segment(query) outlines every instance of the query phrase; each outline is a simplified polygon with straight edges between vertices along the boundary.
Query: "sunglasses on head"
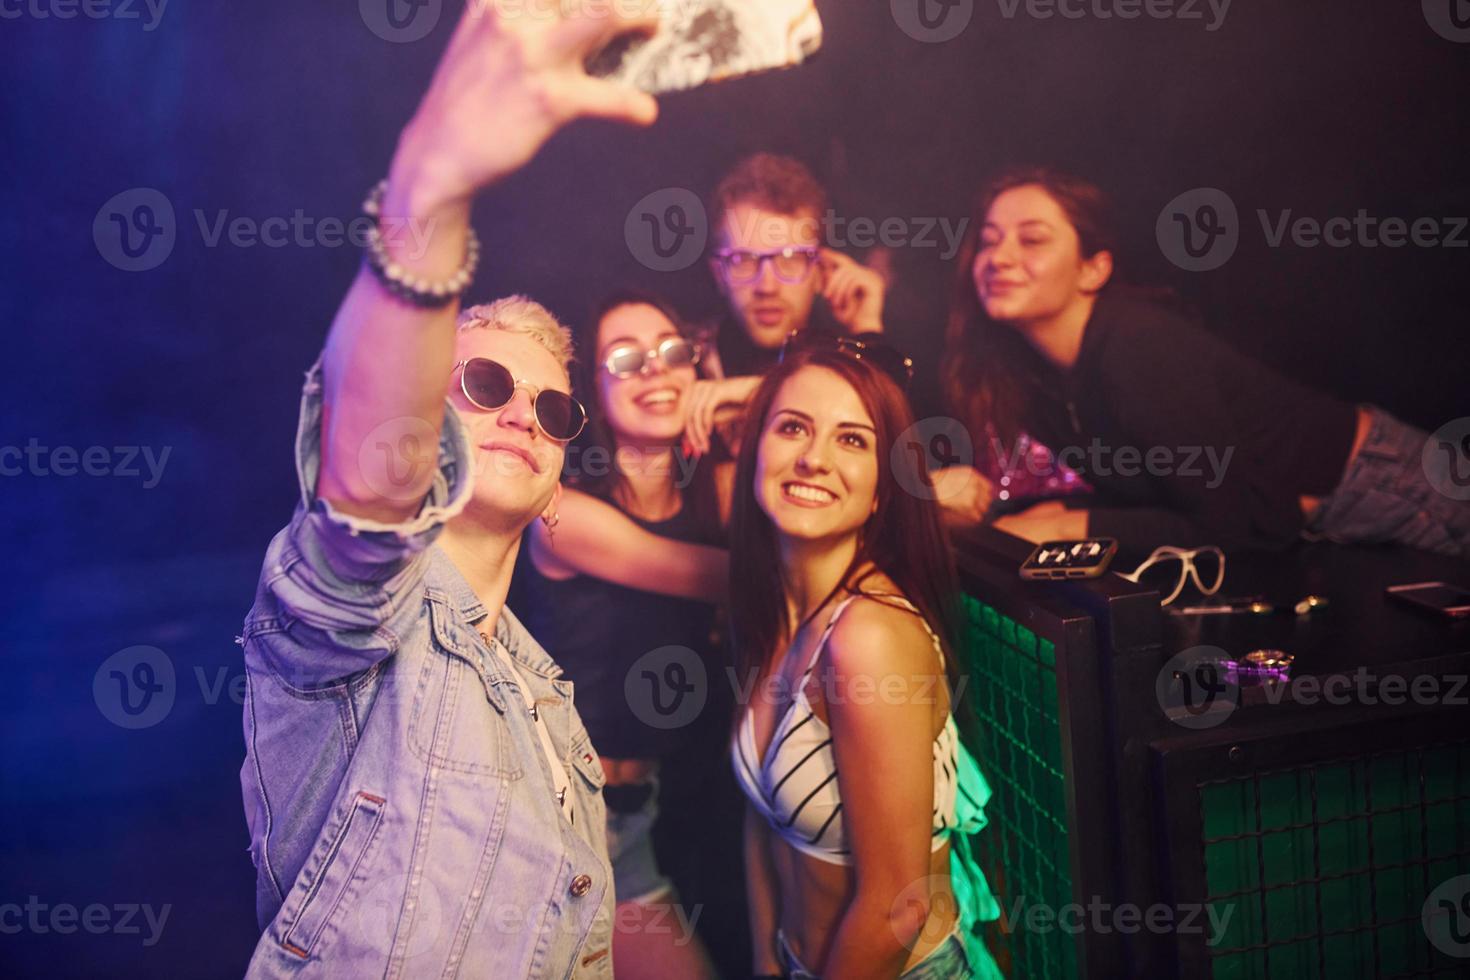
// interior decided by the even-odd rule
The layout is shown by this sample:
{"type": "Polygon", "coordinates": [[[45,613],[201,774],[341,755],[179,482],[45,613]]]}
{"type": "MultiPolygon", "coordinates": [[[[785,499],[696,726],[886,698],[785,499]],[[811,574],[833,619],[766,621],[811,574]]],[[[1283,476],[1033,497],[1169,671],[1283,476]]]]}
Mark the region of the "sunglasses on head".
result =
{"type": "Polygon", "coordinates": [[[569,394],[552,389],[540,388],[526,381],[515,379],[510,370],[499,362],[482,356],[459,361],[454,367],[461,370],[461,388],[466,398],[476,407],[489,411],[504,408],[513,399],[518,388],[524,387],[531,393],[535,423],[547,437],[558,442],[569,442],[581,432],[586,422],[586,414],[582,405],[569,394]]]}
{"type": "Polygon", "coordinates": [[[659,343],[655,349],[646,351],[631,343],[617,344],[609,350],[601,365],[606,372],[616,378],[625,379],[640,375],[651,368],[654,361],[661,363],[665,369],[671,370],[691,366],[698,362],[701,352],[698,345],[682,337],[669,337],[659,343]]]}
{"type": "Polygon", "coordinates": [[[911,359],[894,348],[873,340],[868,340],[834,334],[824,331],[802,330],[792,332],[784,342],[777,360],[778,365],[784,360],[789,352],[812,350],[827,350],[839,352],[856,360],[868,362],[888,376],[905,392],[913,376],[913,363],[911,359]]]}

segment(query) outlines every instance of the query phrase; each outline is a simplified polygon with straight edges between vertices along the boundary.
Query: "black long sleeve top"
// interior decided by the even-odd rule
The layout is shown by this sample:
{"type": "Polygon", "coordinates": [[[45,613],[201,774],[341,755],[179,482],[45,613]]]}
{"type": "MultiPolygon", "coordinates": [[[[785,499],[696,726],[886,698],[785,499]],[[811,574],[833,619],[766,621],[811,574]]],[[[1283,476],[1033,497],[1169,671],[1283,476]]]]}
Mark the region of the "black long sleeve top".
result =
{"type": "Polygon", "coordinates": [[[1299,536],[1303,520],[1298,497],[1330,493],[1342,479],[1357,424],[1353,405],[1305,387],[1237,352],[1193,320],[1135,292],[1115,286],[1099,297],[1087,326],[1078,359],[1065,373],[1039,357],[1023,371],[1030,393],[1027,428],[1082,472],[1098,491],[1089,505],[1089,535],[1117,537],[1128,550],[1146,552],[1161,544],[1191,547],[1211,544],[1226,548],[1283,549],[1299,536]]]}

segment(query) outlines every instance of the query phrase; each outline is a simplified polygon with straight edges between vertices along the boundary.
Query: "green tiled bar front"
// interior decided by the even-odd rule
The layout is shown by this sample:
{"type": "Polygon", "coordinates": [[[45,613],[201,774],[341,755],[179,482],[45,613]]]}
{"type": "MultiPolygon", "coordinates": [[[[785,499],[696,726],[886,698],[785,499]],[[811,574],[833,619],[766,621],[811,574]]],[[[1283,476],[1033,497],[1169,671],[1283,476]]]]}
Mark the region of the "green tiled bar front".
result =
{"type": "Polygon", "coordinates": [[[1286,977],[1361,978],[1453,975],[1454,964],[1428,945],[1420,917],[1425,897],[1439,883],[1470,870],[1470,743],[1462,742],[1342,760],[1198,786],[1204,831],[1203,849],[1209,900],[1221,914],[1230,908],[1229,925],[1210,951],[1216,980],[1261,980],[1286,977]]]}
{"type": "Polygon", "coordinates": [[[1074,936],[1058,928],[1029,933],[1020,921],[1010,922],[1014,912],[1023,920],[1027,909],[1041,904],[1055,911],[1073,901],[1071,880],[1054,645],[989,606],[966,595],[966,628],[962,650],[972,685],[966,696],[976,712],[978,728],[967,741],[979,748],[979,762],[994,792],[987,809],[989,825],[979,838],[981,861],[1002,909],[999,934],[991,937],[1008,955],[1010,976],[1068,978],[1079,976],[1074,936]]]}

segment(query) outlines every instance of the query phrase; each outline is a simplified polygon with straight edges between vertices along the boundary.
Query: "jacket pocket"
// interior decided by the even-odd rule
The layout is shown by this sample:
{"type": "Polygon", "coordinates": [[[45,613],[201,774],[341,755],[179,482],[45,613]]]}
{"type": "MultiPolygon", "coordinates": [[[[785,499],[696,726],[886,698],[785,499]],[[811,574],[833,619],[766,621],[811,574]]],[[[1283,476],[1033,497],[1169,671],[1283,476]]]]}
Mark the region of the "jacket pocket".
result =
{"type": "Polygon", "coordinates": [[[605,802],[602,793],[606,778],[601,762],[584,729],[573,733],[571,759],[572,767],[580,776],[572,780],[573,792],[580,804],[579,811],[585,815],[590,827],[597,829],[592,837],[595,846],[605,853],[605,841],[601,839],[606,820],[605,802]]]}
{"type": "Polygon", "coordinates": [[[304,891],[290,916],[283,918],[278,942],[286,951],[304,959],[312,955],[320,941],[324,928],[343,901],[354,881],[361,879],[369,852],[382,819],[386,803],[384,798],[365,792],[358,792],[350,801],[346,815],[326,846],[315,871],[304,883],[304,891]]]}
{"type": "Polygon", "coordinates": [[[507,752],[506,742],[509,737],[506,720],[489,701],[481,675],[459,656],[431,648],[423,657],[409,722],[408,741],[415,755],[435,769],[477,776],[496,776],[506,779],[519,779],[520,770],[513,754],[507,752]]]}

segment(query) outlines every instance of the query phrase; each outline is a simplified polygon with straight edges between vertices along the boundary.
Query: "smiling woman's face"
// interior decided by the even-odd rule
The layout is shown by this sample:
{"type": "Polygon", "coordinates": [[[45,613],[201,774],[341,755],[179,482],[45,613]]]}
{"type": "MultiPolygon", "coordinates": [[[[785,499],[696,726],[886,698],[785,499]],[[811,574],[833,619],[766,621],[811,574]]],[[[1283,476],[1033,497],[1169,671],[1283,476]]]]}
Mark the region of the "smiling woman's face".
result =
{"type": "Polygon", "coordinates": [[[776,393],[761,432],[755,469],[754,490],[758,503],[782,536],[811,540],[827,539],[856,534],[874,512],[879,475],[875,425],[857,392],[842,376],[824,367],[808,366],[791,375],[776,393]]]}
{"type": "Polygon", "coordinates": [[[980,245],[971,270],[979,300],[992,320],[1019,326],[1052,318],[1077,300],[1091,285],[1088,264],[1083,258],[1078,233],[1059,203],[1038,185],[1023,185],[1003,192],[991,203],[980,239],[980,245]]]}
{"type": "Polygon", "coordinates": [[[678,442],[686,422],[689,391],[696,377],[694,366],[669,369],[658,359],[653,359],[641,374],[626,378],[614,377],[602,367],[610,351],[622,346],[631,346],[643,352],[657,349],[663,341],[680,335],[675,325],[655,307],[639,303],[615,307],[602,318],[598,328],[596,373],[599,405],[609,429],[619,444],[656,444],[678,442]]]}

